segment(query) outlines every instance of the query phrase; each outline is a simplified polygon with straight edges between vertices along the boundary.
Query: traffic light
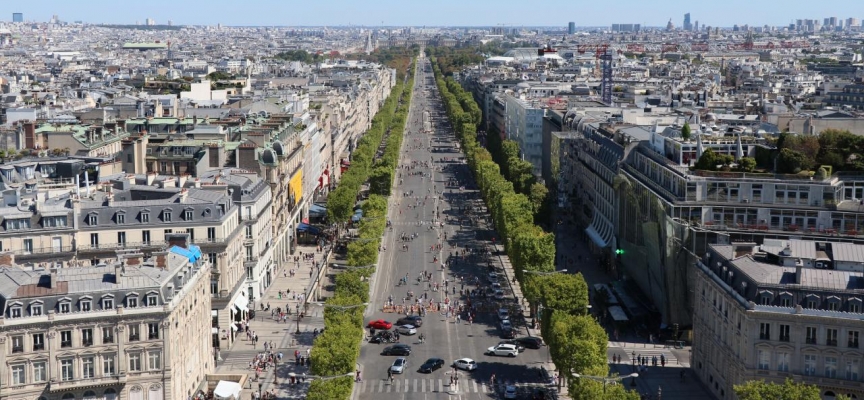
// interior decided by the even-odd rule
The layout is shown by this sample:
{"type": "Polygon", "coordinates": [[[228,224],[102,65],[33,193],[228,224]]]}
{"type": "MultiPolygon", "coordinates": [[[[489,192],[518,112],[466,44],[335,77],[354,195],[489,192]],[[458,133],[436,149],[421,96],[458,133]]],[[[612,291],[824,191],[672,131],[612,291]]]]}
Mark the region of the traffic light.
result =
{"type": "Polygon", "coordinates": [[[618,256],[620,256],[624,254],[624,250],[619,248],[615,250],[615,254],[618,256]]]}

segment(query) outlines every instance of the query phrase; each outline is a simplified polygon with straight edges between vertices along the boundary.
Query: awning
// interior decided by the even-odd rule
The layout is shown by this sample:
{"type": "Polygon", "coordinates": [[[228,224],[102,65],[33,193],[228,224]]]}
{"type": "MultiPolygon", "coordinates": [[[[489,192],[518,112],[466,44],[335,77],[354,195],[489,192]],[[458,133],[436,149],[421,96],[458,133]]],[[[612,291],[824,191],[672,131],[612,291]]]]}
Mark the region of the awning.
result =
{"type": "Polygon", "coordinates": [[[593,225],[591,226],[590,226],[585,230],[588,236],[594,241],[597,246],[602,248],[607,246],[607,244],[600,235],[595,229],[593,225]]]}
{"type": "Polygon", "coordinates": [[[316,235],[320,233],[320,229],[314,226],[304,223],[302,223],[298,225],[297,230],[299,232],[307,232],[311,234],[316,235]]]}
{"type": "Polygon", "coordinates": [[[613,237],[613,228],[611,223],[606,220],[599,211],[595,208],[594,213],[594,217],[591,225],[586,230],[586,232],[590,238],[594,241],[597,246],[603,248],[611,245],[613,237]]]}
{"type": "Polygon", "coordinates": [[[630,321],[623,309],[619,306],[612,306],[607,309],[609,313],[616,322],[625,322],[630,321]]]}
{"type": "Polygon", "coordinates": [[[309,210],[310,214],[326,214],[327,210],[326,207],[321,206],[319,205],[314,204],[310,205],[309,210]]]}
{"type": "Polygon", "coordinates": [[[241,388],[240,384],[236,382],[226,381],[222,381],[220,380],[215,388],[213,393],[216,399],[221,400],[239,400],[240,398],[241,388]]]}
{"type": "Polygon", "coordinates": [[[235,299],[234,304],[239,310],[244,311],[248,311],[248,300],[242,293],[235,299]]]}

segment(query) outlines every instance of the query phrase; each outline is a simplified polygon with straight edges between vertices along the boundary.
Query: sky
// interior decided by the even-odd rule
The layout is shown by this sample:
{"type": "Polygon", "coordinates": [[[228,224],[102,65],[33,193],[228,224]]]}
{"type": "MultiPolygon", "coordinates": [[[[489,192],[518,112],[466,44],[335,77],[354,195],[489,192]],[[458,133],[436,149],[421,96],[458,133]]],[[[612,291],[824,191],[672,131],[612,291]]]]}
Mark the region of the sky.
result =
{"type": "Polygon", "coordinates": [[[783,26],[797,19],[821,19],[834,16],[844,20],[850,17],[864,19],[864,8],[860,0],[824,0],[817,3],[803,0],[735,0],[711,1],[649,0],[614,0],[610,1],[560,0],[521,1],[511,0],[326,0],[299,1],[295,0],[211,0],[207,1],[193,0],[40,0],[18,1],[6,0],[3,7],[6,15],[0,14],[0,21],[11,21],[13,12],[22,12],[26,21],[46,22],[56,13],[61,21],[83,21],[89,23],[132,24],[152,18],[160,25],[171,19],[175,25],[278,26],[333,26],[362,25],[375,27],[386,26],[566,26],[571,20],[578,26],[608,26],[614,23],[638,23],[644,26],[665,26],[669,18],[678,27],[682,26],[684,13],[691,12],[691,21],[710,26],[730,27],[734,24],[783,26]]]}

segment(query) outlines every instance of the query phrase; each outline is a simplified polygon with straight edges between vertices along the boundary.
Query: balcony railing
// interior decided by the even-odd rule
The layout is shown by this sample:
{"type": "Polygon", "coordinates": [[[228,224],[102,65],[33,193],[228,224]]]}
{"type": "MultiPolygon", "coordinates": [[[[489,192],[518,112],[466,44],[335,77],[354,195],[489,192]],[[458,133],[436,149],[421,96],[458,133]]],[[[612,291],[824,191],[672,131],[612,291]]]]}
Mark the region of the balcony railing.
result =
{"type": "Polygon", "coordinates": [[[815,344],[817,343],[817,339],[814,337],[808,337],[805,339],[805,343],[808,344],[815,344]]]}
{"type": "Polygon", "coordinates": [[[9,252],[17,256],[27,255],[50,254],[66,252],[70,252],[74,251],[73,246],[70,244],[66,245],[47,247],[13,250],[9,252]]]}
{"type": "Polygon", "coordinates": [[[131,242],[106,243],[92,244],[80,244],[77,246],[79,251],[115,250],[116,249],[151,248],[163,247],[168,243],[163,240],[161,241],[131,242]]]}
{"type": "Polygon", "coordinates": [[[837,346],[837,340],[835,339],[829,339],[827,340],[826,341],[826,345],[829,346],[837,346]]]}
{"type": "Polygon", "coordinates": [[[44,343],[34,343],[33,346],[33,350],[35,351],[39,351],[44,350],[44,343]]]}
{"type": "Polygon", "coordinates": [[[859,346],[859,342],[856,340],[852,340],[848,341],[848,347],[851,348],[858,348],[859,346]]]}

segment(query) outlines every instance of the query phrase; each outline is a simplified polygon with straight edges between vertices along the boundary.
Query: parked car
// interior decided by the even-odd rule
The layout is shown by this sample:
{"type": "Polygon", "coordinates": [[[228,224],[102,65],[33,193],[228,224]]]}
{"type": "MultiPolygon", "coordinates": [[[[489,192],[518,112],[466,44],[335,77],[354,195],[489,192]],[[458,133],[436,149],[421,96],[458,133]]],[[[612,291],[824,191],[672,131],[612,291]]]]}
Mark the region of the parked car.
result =
{"type": "Polygon", "coordinates": [[[510,339],[511,340],[505,340],[498,343],[501,344],[510,344],[516,346],[517,350],[521,353],[522,351],[523,353],[525,349],[526,348],[514,340],[510,339]]]}
{"type": "Polygon", "coordinates": [[[512,324],[509,319],[505,319],[500,322],[499,327],[501,330],[505,330],[512,329],[512,324]]]}
{"type": "Polygon", "coordinates": [[[390,371],[395,374],[402,374],[405,370],[406,365],[407,367],[407,359],[403,357],[400,357],[395,360],[390,368],[390,371]]]}
{"type": "Polygon", "coordinates": [[[401,344],[397,344],[395,345],[387,347],[382,350],[382,355],[392,355],[409,356],[412,350],[409,345],[401,344]]]}
{"type": "Polygon", "coordinates": [[[380,329],[387,330],[391,329],[393,325],[389,322],[381,319],[377,320],[371,321],[367,324],[367,328],[380,329]]]}
{"type": "Polygon", "coordinates": [[[455,368],[464,370],[468,371],[472,371],[477,368],[477,364],[473,359],[467,358],[462,358],[454,361],[453,366],[455,368]]]}
{"type": "Polygon", "coordinates": [[[507,385],[505,388],[504,393],[504,399],[516,399],[517,397],[517,391],[515,386],[511,385],[507,385]]]}
{"type": "Polygon", "coordinates": [[[398,327],[397,327],[396,331],[400,334],[409,335],[413,335],[417,333],[417,329],[412,325],[403,325],[398,327]]]}
{"type": "Polygon", "coordinates": [[[416,327],[421,327],[423,322],[422,318],[419,316],[406,316],[408,317],[403,317],[398,320],[397,319],[396,325],[412,325],[416,327]]]}
{"type": "Polygon", "coordinates": [[[500,337],[503,339],[513,339],[516,337],[515,330],[511,328],[512,329],[509,329],[501,330],[500,337]]]}
{"type": "Polygon", "coordinates": [[[534,349],[538,349],[542,347],[543,343],[541,338],[531,336],[533,337],[522,337],[514,340],[518,343],[526,348],[534,349]]]}
{"type": "Polygon", "coordinates": [[[419,372],[424,373],[430,373],[440,368],[444,365],[444,360],[439,358],[429,358],[423,363],[419,369],[419,372]]]}
{"type": "Polygon", "coordinates": [[[492,283],[497,283],[498,281],[498,274],[495,272],[489,272],[488,276],[487,277],[489,282],[492,283]]]}
{"type": "Polygon", "coordinates": [[[501,344],[488,348],[486,354],[490,355],[516,357],[519,352],[516,346],[508,344],[501,344]]]}
{"type": "Polygon", "coordinates": [[[500,290],[496,290],[494,293],[494,299],[499,300],[504,300],[505,298],[504,292],[500,290]]]}
{"type": "Polygon", "coordinates": [[[497,315],[499,320],[508,320],[509,318],[509,310],[505,308],[502,308],[498,310],[497,315]]]}

